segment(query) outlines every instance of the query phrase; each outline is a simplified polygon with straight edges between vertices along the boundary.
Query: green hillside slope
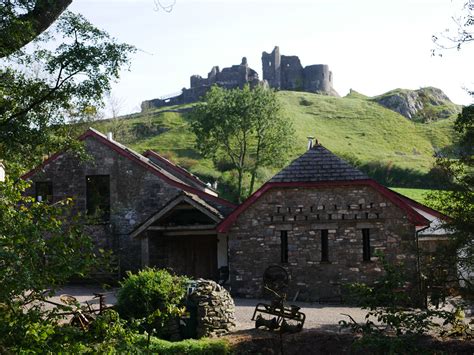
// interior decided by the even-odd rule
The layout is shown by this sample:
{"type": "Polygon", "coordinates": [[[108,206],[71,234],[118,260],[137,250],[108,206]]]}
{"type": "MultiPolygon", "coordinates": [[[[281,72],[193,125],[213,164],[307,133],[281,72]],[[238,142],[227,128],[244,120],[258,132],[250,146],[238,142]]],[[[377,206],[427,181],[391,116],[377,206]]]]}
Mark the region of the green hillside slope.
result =
{"type": "MultiPolygon", "coordinates": [[[[307,141],[306,137],[310,135],[315,136],[324,146],[365,170],[370,176],[387,185],[411,187],[438,187],[432,175],[428,175],[434,162],[433,153],[453,144],[453,117],[429,123],[417,123],[409,120],[394,111],[387,109],[363,95],[350,95],[344,98],[339,98],[300,92],[278,92],[285,114],[293,122],[296,133],[293,150],[293,158],[306,150],[307,141]]],[[[170,108],[135,115],[119,120],[106,120],[94,122],[91,126],[103,132],[115,131],[115,139],[140,152],[149,149],[153,149],[206,180],[212,181],[221,176],[210,161],[202,158],[194,149],[195,136],[190,132],[187,113],[177,112],[170,112],[170,108]]],[[[262,170],[260,183],[264,181],[275,172],[262,170]]]]}

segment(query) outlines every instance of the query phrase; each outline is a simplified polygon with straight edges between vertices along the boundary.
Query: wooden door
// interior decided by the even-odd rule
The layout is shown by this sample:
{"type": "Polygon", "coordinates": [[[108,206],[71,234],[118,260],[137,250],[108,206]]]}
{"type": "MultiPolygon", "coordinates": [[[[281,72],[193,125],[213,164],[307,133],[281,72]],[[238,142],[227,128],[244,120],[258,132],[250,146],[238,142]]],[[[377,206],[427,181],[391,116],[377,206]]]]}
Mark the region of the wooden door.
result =
{"type": "Polygon", "coordinates": [[[197,236],[167,236],[165,242],[167,266],[165,267],[170,267],[174,272],[196,278],[216,279],[217,275],[217,236],[213,235],[201,235],[197,236]]]}

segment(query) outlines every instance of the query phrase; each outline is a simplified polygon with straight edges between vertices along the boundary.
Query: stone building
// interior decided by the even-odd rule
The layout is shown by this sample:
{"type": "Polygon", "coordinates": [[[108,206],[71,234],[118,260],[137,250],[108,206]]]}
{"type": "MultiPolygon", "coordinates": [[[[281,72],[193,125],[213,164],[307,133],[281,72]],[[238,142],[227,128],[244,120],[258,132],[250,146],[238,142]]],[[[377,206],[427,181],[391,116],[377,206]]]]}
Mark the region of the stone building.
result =
{"type": "Polygon", "coordinates": [[[290,298],[298,294],[298,299],[317,300],[340,296],[342,284],[355,281],[372,282],[383,272],[375,252],[382,251],[390,261],[403,261],[413,279],[412,287],[416,288],[420,244],[429,247],[436,241],[434,228],[444,216],[382,186],[317,143],[305,153],[276,175],[238,207],[218,197],[215,191],[195,176],[151,150],[142,155],[90,128],[81,138],[90,159],[82,160],[70,152],[57,153],[23,177],[34,182],[28,193],[39,201],[54,202],[69,197],[74,197],[76,210],[85,216],[86,229],[93,237],[98,247],[111,250],[117,255],[119,271],[115,276],[147,266],[165,267],[187,276],[223,280],[230,274],[228,285],[234,295],[259,298],[262,294],[262,276],[267,267],[277,265],[284,267],[290,275],[290,298]]]}
{"type": "Polygon", "coordinates": [[[90,128],[81,138],[90,159],[82,160],[72,153],[67,152],[55,154],[40,166],[22,177],[33,182],[29,194],[35,196],[38,201],[53,202],[73,196],[76,211],[85,215],[86,231],[92,235],[97,246],[113,251],[118,258],[118,276],[128,270],[136,270],[145,266],[169,267],[176,272],[196,277],[218,279],[218,269],[227,265],[227,246],[216,233],[216,226],[235,206],[231,203],[218,197],[216,192],[195,176],[152,151],[148,151],[142,155],[113,140],[111,135],[106,136],[90,128]]]}
{"type": "Polygon", "coordinates": [[[416,292],[418,277],[418,236],[429,224],[441,214],[409,199],[404,198],[374,181],[317,143],[313,147],[311,141],[309,150],[272,178],[236,209],[219,225],[218,231],[228,238],[229,252],[230,283],[233,294],[248,297],[259,297],[262,293],[262,275],[267,266],[278,265],[284,267],[290,275],[290,298],[298,294],[298,299],[311,300],[328,299],[341,296],[343,284],[356,281],[369,283],[380,277],[383,271],[376,252],[383,252],[389,261],[403,262],[413,281],[411,286],[416,292]]]}
{"type": "Polygon", "coordinates": [[[303,67],[298,56],[290,56],[280,55],[280,51],[277,45],[271,53],[262,52],[262,62],[263,80],[267,81],[270,87],[280,90],[300,91],[318,93],[334,96],[339,96],[333,87],[333,75],[327,64],[320,64],[303,67]]]}

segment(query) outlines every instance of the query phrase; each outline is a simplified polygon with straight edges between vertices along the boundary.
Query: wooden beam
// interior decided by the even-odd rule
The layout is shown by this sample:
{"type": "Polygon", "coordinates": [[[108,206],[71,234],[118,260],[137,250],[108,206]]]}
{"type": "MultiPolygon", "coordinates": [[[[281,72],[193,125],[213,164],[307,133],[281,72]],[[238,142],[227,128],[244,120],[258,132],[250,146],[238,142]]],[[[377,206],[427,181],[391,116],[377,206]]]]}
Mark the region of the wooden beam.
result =
{"type": "Polygon", "coordinates": [[[217,225],[190,225],[188,226],[150,226],[146,229],[152,231],[174,231],[183,230],[187,231],[200,230],[215,230],[216,226],[217,225]]]}
{"type": "MultiPolygon", "coordinates": [[[[164,237],[165,236],[192,236],[211,235],[216,235],[216,231],[214,228],[213,230],[189,231],[167,231],[163,232],[164,237]]],[[[159,237],[160,236],[156,237],[159,238],[159,237]]]]}

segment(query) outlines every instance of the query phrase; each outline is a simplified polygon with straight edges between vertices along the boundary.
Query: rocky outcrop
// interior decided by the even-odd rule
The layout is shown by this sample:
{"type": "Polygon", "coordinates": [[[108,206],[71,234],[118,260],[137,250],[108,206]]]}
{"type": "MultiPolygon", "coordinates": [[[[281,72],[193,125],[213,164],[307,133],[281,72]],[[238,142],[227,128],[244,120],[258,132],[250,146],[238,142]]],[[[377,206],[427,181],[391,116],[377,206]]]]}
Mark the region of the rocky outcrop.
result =
{"type": "Polygon", "coordinates": [[[390,91],[382,95],[374,97],[372,100],[389,109],[399,113],[407,118],[411,120],[415,120],[424,122],[447,118],[460,112],[460,106],[453,103],[451,101],[442,90],[432,87],[428,87],[417,90],[412,90],[398,89],[390,91]]]}

